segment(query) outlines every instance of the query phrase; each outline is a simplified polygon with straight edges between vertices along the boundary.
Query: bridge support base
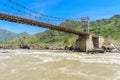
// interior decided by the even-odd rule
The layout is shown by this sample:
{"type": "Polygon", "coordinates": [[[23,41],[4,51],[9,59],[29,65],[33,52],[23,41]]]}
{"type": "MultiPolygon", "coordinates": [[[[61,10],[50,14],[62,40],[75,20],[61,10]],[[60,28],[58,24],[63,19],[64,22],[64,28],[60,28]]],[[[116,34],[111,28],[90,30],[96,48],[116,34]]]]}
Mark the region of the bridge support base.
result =
{"type": "Polygon", "coordinates": [[[79,37],[76,41],[75,48],[77,48],[81,50],[82,51],[86,52],[92,50],[96,48],[101,48],[104,42],[104,39],[103,38],[99,36],[100,37],[94,37],[91,35],[87,35],[89,36],[79,36],[79,37]]]}

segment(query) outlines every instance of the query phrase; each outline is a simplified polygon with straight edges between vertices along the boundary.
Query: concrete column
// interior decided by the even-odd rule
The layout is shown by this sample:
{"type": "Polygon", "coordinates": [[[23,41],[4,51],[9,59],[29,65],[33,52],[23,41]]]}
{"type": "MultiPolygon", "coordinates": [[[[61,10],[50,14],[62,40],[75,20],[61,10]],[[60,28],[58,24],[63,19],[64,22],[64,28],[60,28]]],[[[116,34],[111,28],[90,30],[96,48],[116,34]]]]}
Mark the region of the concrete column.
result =
{"type": "Polygon", "coordinates": [[[103,46],[104,42],[104,38],[100,36],[96,37],[94,36],[93,38],[92,36],[94,48],[101,48],[103,46]]]}
{"type": "Polygon", "coordinates": [[[99,37],[93,37],[95,36],[92,37],[94,48],[99,48],[99,37]]]}
{"type": "Polygon", "coordinates": [[[99,35],[98,41],[99,39],[98,44],[99,48],[101,48],[103,46],[104,42],[104,38],[100,36],[99,35]]]}
{"type": "Polygon", "coordinates": [[[93,40],[92,39],[92,35],[87,35],[89,36],[80,36],[79,39],[76,40],[76,48],[82,49],[81,50],[86,52],[86,51],[94,49],[93,40]]]}

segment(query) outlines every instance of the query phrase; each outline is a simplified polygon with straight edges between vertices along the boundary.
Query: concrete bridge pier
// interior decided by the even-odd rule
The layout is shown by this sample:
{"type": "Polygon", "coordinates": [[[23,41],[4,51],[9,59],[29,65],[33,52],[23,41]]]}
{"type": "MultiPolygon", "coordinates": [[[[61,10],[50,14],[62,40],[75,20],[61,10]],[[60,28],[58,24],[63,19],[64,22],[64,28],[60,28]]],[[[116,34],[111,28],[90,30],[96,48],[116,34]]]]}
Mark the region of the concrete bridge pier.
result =
{"type": "Polygon", "coordinates": [[[99,36],[100,37],[94,37],[91,35],[87,35],[89,36],[78,36],[80,37],[76,40],[75,47],[76,48],[80,49],[82,51],[86,52],[92,50],[96,48],[101,48],[104,42],[104,39],[103,38],[99,36]]]}

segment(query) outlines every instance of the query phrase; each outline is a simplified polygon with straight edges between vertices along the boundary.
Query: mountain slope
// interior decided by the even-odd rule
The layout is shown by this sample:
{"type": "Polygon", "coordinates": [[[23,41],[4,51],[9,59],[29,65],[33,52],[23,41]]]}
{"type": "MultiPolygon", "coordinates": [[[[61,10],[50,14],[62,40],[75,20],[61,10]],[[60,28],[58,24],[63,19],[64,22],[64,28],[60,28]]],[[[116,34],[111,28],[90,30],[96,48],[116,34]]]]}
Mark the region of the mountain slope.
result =
{"type": "Polygon", "coordinates": [[[13,32],[7,31],[9,30],[0,29],[0,41],[3,41],[4,42],[9,40],[15,37],[17,34],[13,32]]]}
{"type": "Polygon", "coordinates": [[[113,15],[115,16],[110,17],[112,18],[99,20],[92,22],[91,23],[91,29],[90,27],[91,32],[96,34],[99,35],[100,35],[106,38],[116,39],[120,39],[120,15],[113,15]]]}
{"type": "MultiPolygon", "coordinates": [[[[20,44],[21,43],[21,39],[22,41],[24,39],[26,42],[27,37],[31,36],[31,35],[25,32],[18,34],[13,38],[6,43],[13,44],[20,44]]],[[[27,39],[27,41],[28,41],[28,40],[27,39]]]]}
{"type": "MultiPolygon", "coordinates": [[[[71,44],[73,45],[75,41],[78,36],[72,34],[61,32],[56,31],[52,30],[47,30],[44,32],[28,36],[26,36],[25,41],[26,44],[60,44],[64,45],[69,44],[67,45],[71,44]]],[[[93,21],[90,22],[90,33],[93,34],[99,35],[105,37],[105,38],[116,39],[116,40],[120,39],[120,15],[118,14],[116,15],[115,15],[108,19],[104,19],[93,21]]],[[[79,21],[70,21],[68,20],[60,24],[61,25],[65,27],[67,27],[71,28],[75,30],[81,30],[81,22],[79,21]]],[[[16,43],[14,39],[10,42],[16,43]]],[[[19,41],[19,38],[17,38],[18,40],[16,41],[19,41]]]]}

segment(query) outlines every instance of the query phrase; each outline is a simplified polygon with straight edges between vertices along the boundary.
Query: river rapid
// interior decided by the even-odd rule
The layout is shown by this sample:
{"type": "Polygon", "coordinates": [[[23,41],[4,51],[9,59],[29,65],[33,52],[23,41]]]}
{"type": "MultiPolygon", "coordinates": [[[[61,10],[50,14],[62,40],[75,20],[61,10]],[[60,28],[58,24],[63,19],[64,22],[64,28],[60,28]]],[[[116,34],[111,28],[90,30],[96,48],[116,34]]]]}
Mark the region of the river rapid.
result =
{"type": "Polygon", "coordinates": [[[120,55],[119,53],[115,53],[97,54],[80,54],[72,52],[60,51],[55,51],[37,50],[0,50],[0,80],[120,80],[120,55]]]}

